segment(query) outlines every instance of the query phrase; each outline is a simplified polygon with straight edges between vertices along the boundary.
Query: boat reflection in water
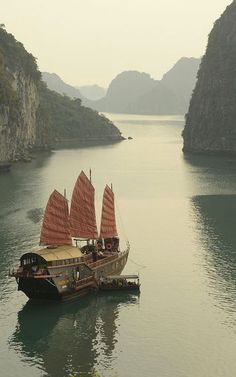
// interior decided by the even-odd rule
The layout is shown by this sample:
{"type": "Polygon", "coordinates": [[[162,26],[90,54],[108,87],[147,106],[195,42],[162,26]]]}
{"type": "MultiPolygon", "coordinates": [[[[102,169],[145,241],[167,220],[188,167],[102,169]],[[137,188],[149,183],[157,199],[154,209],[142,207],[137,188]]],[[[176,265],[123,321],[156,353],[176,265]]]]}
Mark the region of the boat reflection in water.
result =
{"type": "Polygon", "coordinates": [[[236,225],[236,195],[207,195],[205,196],[197,196],[192,199],[192,203],[194,211],[194,215],[197,222],[197,227],[201,243],[203,244],[205,252],[204,264],[208,274],[210,283],[216,296],[220,307],[227,309],[232,313],[236,313],[236,225]]]}
{"type": "Polygon", "coordinates": [[[130,294],[123,292],[114,294],[114,296],[101,293],[89,295],[79,302],[61,304],[55,303],[44,305],[37,303],[28,301],[21,311],[18,314],[18,323],[15,331],[10,340],[10,347],[21,353],[26,363],[32,365],[32,364],[44,371],[49,377],[61,377],[67,376],[71,373],[77,373],[81,372],[86,373],[93,369],[104,370],[109,370],[117,342],[117,327],[119,324],[119,312],[126,308],[127,305],[136,305],[139,301],[139,295],[130,294]]]}

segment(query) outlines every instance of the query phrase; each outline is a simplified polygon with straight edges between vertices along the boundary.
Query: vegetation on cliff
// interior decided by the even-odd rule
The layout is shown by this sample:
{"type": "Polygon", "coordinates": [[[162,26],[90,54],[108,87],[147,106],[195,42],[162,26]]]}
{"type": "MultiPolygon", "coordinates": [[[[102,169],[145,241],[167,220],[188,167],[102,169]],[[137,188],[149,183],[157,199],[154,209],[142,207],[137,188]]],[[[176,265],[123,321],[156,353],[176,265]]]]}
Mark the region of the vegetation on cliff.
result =
{"type": "Polygon", "coordinates": [[[183,150],[186,152],[205,153],[236,153],[236,1],[234,0],[232,4],[228,6],[222,16],[216,22],[209,36],[207,49],[199,70],[197,83],[191,100],[189,109],[183,134],[184,144],[183,150]]]}
{"type": "Polygon", "coordinates": [[[20,102],[16,92],[12,86],[13,77],[11,73],[16,71],[20,65],[25,72],[34,71],[34,77],[36,78],[35,70],[36,64],[33,56],[28,54],[21,43],[17,42],[13,36],[5,31],[3,23],[0,27],[0,106],[8,109],[8,115],[11,122],[16,121],[18,114],[20,110],[20,102]]]}
{"type": "Polygon", "coordinates": [[[15,92],[12,87],[10,83],[10,79],[9,74],[6,69],[5,62],[5,60],[3,55],[0,51],[0,105],[3,106],[8,107],[11,109],[10,114],[12,121],[17,114],[17,110],[19,110],[19,102],[15,92]]]}
{"type": "Polygon", "coordinates": [[[10,71],[15,72],[20,70],[24,70],[25,74],[30,76],[37,84],[41,78],[41,72],[38,70],[36,60],[34,56],[28,52],[26,50],[21,42],[17,41],[13,35],[9,33],[4,29],[4,25],[1,25],[0,30],[0,51],[5,60],[6,65],[10,71]]]}
{"type": "Polygon", "coordinates": [[[93,141],[98,142],[104,140],[109,141],[114,140],[121,140],[121,135],[119,130],[115,127],[113,123],[104,116],[89,108],[82,106],[80,98],[72,99],[66,96],[63,96],[55,92],[48,89],[44,83],[41,83],[40,92],[40,102],[38,119],[47,116],[49,127],[48,131],[50,136],[50,143],[54,145],[60,142],[66,141],[93,142],[93,141]]]}

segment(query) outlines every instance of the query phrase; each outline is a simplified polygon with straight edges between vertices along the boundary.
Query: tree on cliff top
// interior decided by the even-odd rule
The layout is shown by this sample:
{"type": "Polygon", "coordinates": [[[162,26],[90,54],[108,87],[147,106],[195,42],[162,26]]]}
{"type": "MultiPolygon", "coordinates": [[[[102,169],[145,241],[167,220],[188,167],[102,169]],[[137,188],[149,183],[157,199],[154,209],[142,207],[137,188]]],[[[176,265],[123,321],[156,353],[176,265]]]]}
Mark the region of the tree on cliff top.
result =
{"type": "Polygon", "coordinates": [[[32,79],[37,83],[41,80],[41,73],[38,69],[35,57],[30,53],[27,52],[22,43],[17,41],[13,35],[7,32],[4,28],[4,24],[1,24],[0,29],[0,51],[3,55],[5,59],[5,63],[10,70],[15,71],[20,68],[24,70],[27,75],[31,76],[32,79]]]}

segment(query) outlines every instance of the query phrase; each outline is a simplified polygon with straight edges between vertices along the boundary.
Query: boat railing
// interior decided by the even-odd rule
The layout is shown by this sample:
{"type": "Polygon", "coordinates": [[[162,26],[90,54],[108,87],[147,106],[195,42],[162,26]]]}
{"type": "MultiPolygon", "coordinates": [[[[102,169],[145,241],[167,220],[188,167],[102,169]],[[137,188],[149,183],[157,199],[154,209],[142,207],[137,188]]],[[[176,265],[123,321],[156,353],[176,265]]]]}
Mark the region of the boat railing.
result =
{"type": "Polygon", "coordinates": [[[76,286],[79,286],[87,283],[94,280],[93,276],[89,276],[91,277],[81,279],[76,281],[76,286]]]}
{"type": "Polygon", "coordinates": [[[95,268],[105,264],[106,263],[107,263],[118,258],[118,255],[117,254],[113,254],[113,255],[105,257],[105,258],[98,260],[94,262],[87,263],[90,268],[95,268]]]}
{"type": "Polygon", "coordinates": [[[97,288],[98,286],[97,282],[96,281],[93,276],[90,276],[90,277],[82,279],[76,281],[75,285],[75,289],[80,289],[80,287],[84,287],[83,288],[86,286],[93,286],[97,288]]]}
{"type": "Polygon", "coordinates": [[[88,262],[92,261],[92,255],[90,254],[86,254],[85,256],[84,254],[83,261],[83,262],[90,263],[88,262]]]}
{"type": "Polygon", "coordinates": [[[15,269],[9,270],[9,277],[13,277],[18,278],[22,277],[23,278],[47,278],[58,277],[62,275],[60,274],[49,274],[47,270],[45,269],[40,270],[36,272],[24,270],[20,269],[14,270],[15,269]]]}

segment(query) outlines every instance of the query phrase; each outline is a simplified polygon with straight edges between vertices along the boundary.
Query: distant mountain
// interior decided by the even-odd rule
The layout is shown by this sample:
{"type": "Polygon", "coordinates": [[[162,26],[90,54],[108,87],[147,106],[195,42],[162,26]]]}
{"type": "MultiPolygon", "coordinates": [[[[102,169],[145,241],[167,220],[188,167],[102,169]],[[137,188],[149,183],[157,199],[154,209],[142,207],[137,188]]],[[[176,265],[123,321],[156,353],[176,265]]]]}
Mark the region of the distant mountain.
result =
{"type": "Polygon", "coordinates": [[[72,98],[82,98],[82,96],[80,90],[70,85],[65,83],[58,75],[54,73],[42,72],[42,77],[43,81],[47,84],[48,89],[55,91],[60,94],[62,95],[66,95],[72,98]]]}
{"type": "Polygon", "coordinates": [[[171,89],[162,84],[162,82],[157,82],[153,88],[138,98],[135,102],[130,104],[126,106],[126,112],[136,114],[151,115],[160,114],[158,115],[173,114],[184,114],[185,109],[179,96],[174,93],[171,89]]]}
{"type": "Polygon", "coordinates": [[[97,100],[105,96],[107,90],[97,85],[78,86],[76,87],[68,84],[63,81],[57,74],[53,73],[44,72],[43,71],[42,76],[43,81],[47,84],[48,89],[55,91],[60,94],[62,95],[66,95],[72,98],[79,98],[83,99],[85,96],[84,100],[97,100]]]}
{"type": "Polygon", "coordinates": [[[97,96],[106,90],[97,86],[98,85],[81,87],[79,89],[67,84],[57,75],[44,72],[42,75],[49,89],[56,91],[61,94],[65,94],[73,98],[81,98],[83,105],[94,109],[98,111],[120,113],[149,114],[184,114],[187,112],[192,92],[195,85],[197,73],[200,63],[200,59],[183,57],[163,76],[162,80],[155,80],[147,73],[135,71],[125,71],[117,75],[111,82],[105,95],[101,99],[93,100],[90,98],[97,96]]]}
{"type": "Polygon", "coordinates": [[[200,59],[192,58],[181,58],[174,66],[174,67],[163,76],[162,80],[155,80],[148,74],[135,71],[126,71],[119,74],[111,83],[108,89],[105,97],[97,101],[86,101],[84,104],[99,111],[123,113],[150,114],[185,114],[187,111],[192,91],[195,85],[198,68],[200,63],[200,59]]]}
{"type": "Polygon", "coordinates": [[[97,85],[89,85],[85,86],[79,86],[78,88],[82,95],[88,99],[91,100],[97,100],[102,98],[106,95],[107,89],[101,87],[97,85]]]}
{"type": "Polygon", "coordinates": [[[128,108],[132,106],[139,98],[150,90],[150,88],[154,88],[155,84],[155,80],[151,78],[148,74],[135,71],[125,71],[118,75],[110,84],[105,97],[97,101],[90,101],[85,104],[99,111],[114,112],[120,113],[125,112],[125,113],[129,112],[128,108]]]}
{"type": "Polygon", "coordinates": [[[184,113],[187,112],[191,96],[196,83],[197,75],[198,70],[200,65],[201,59],[193,58],[194,57],[189,58],[183,57],[162,77],[161,83],[167,88],[171,89],[174,94],[178,97],[178,101],[181,103],[184,113]]]}

